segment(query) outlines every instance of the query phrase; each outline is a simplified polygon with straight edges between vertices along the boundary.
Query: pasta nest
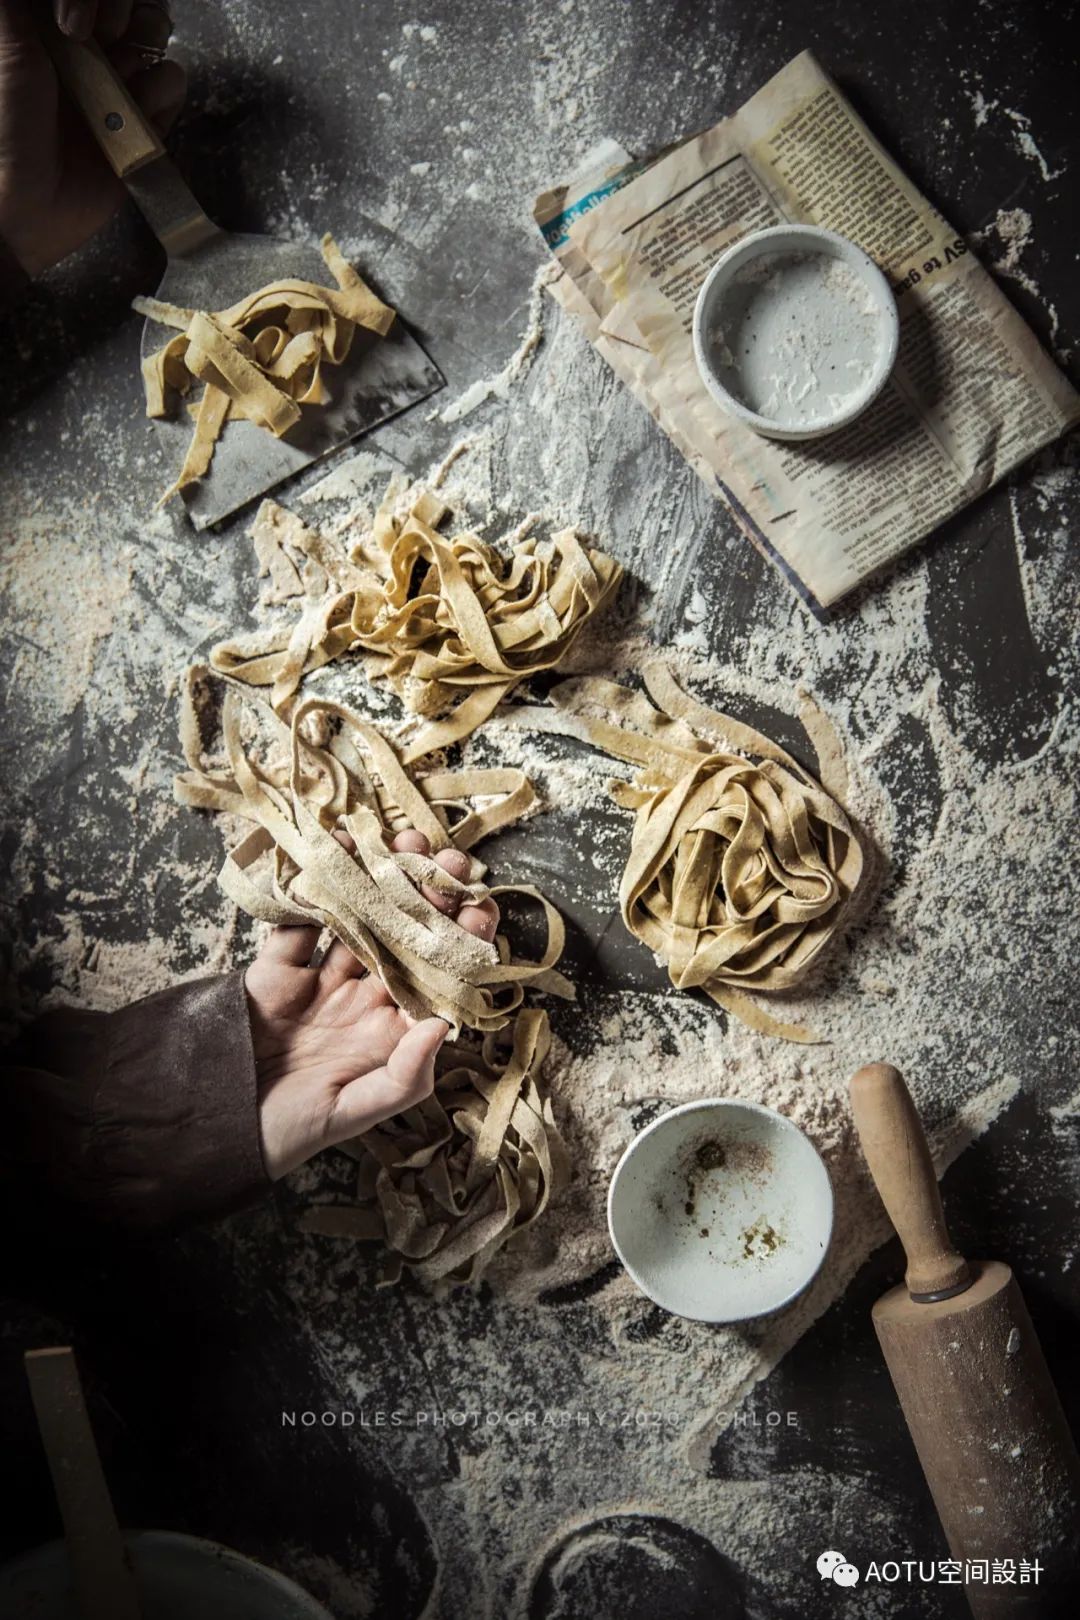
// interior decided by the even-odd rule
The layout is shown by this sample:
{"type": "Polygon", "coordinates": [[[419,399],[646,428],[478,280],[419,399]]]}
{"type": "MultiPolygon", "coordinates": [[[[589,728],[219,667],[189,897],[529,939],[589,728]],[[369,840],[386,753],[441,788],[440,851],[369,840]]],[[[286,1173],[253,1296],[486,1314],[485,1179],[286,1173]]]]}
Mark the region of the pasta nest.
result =
{"type": "MultiPolygon", "coordinates": [[[[833,795],[785,751],[748,725],[707,708],[682,691],[664,665],[653,662],[643,672],[652,704],[643,694],[593,676],[565,681],[551,691],[551,709],[532,709],[521,719],[542,729],[576,735],[639,769],[633,781],[610,784],[613,799],[636,815],[619,891],[621,915],[628,930],[663,960],[676,989],[699,988],[745,1023],[765,1033],[808,1042],[817,1038],[799,1025],[781,1023],[752,1000],[747,992],[777,993],[798,986],[837,933],[864,871],[862,850],[847,814],[833,795]],[[717,746],[721,738],[742,752],[717,746]]],[[[807,706],[806,713],[839,794],[844,782],[838,738],[820,711],[807,706]]]]}
{"type": "Polygon", "coordinates": [[[380,1285],[397,1282],[406,1266],[425,1282],[477,1283],[500,1248],[514,1247],[568,1178],[568,1160],[547,1098],[541,1088],[540,1072],[551,1045],[547,1013],[531,1008],[518,1012],[509,1051],[491,1035],[480,1042],[445,1043],[438,1057],[435,1090],[423,1102],[359,1137],[346,1148],[359,1162],[357,1205],[315,1205],[302,1217],[303,1230],[328,1236],[381,1241],[385,1250],[379,1276],[380,1285]]]}

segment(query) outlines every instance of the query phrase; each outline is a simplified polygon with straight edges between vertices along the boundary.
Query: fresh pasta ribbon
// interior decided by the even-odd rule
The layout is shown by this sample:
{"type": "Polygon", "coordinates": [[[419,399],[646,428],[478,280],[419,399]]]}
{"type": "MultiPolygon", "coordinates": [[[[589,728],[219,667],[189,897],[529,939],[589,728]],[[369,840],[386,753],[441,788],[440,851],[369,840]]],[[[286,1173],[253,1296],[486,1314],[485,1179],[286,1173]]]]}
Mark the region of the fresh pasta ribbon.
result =
{"type": "MultiPolygon", "coordinates": [[[[550,693],[553,708],[519,711],[516,723],[577,736],[638,769],[633,782],[612,784],[615,801],[636,813],[630,849],[618,892],[626,928],[666,963],[673,986],[699,989],[755,1030],[806,1043],[818,1038],[802,1026],[781,1023],[752,1000],[751,993],[780,992],[798,986],[836,934],[862,876],[863,854],[848,817],[836,800],[790,755],[750,726],[703,706],[680,688],[665,665],[645,666],[646,695],[591,676],[564,681],[550,693]]],[[[813,710],[812,723],[822,754],[840,771],[840,744],[821,710],[813,710]]]]}
{"type": "Polygon", "coordinates": [[[330,1237],[383,1242],[380,1285],[396,1282],[407,1267],[424,1282],[476,1283],[501,1247],[514,1247],[569,1177],[568,1159],[540,1079],[551,1036],[545,1011],[526,1007],[516,1014],[510,1050],[492,1034],[481,1041],[446,1042],[436,1059],[436,1084],[432,1096],[345,1146],[359,1162],[357,1204],[310,1206],[300,1222],[304,1231],[330,1237]]]}
{"type": "Polygon", "coordinates": [[[297,705],[288,725],[234,683],[226,682],[220,720],[227,766],[211,770],[204,761],[197,700],[210,672],[197,668],[188,675],[180,734],[188,769],[175,780],[176,797],[186,805],[228,812],[257,824],[227,856],[218,879],[222,888],[244,911],[271,924],[315,923],[330,930],[385,986],[395,1002],[416,1019],[437,1014],[457,1030],[497,1031],[521,1005],[526,987],[572,998],[572,985],[555,969],[566,939],[557,910],[531,886],[485,887],[476,860],[468,883],[452,878],[429,856],[389,850],[388,836],[408,825],[425,834],[434,852],[452,846],[466,851],[487,834],[528,812],[535,799],[524,773],[511,769],[447,771],[413,781],[390,742],[368,721],[341,705],[312,697],[297,705]],[[547,943],[538,962],[514,959],[504,933],[491,944],[468,934],[418,892],[420,882],[475,905],[491,895],[517,895],[542,909],[547,943]],[[246,710],[284,757],[270,765],[242,735],[246,710]],[[344,848],[334,831],[348,833],[354,851],[344,848]]]}
{"type": "Polygon", "coordinates": [[[165,345],[144,360],[142,370],[149,417],[168,416],[172,395],[187,397],[198,382],[205,386],[194,411],[195,428],[179,477],[162,498],[163,503],[208,473],[218,440],[228,419],[245,418],[281,438],[300,419],[302,406],[324,404],[330,397],[322,375],[324,365],[339,366],[348,356],[358,325],[383,337],[392,326],[396,313],[371,291],[328,234],[321,241],[322,256],[338,285],[332,289],[301,279],[274,281],[219,313],[184,308],[142,296],[133,301],[134,310],[177,332],[165,345]]]}
{"type": "Polygon", "coordinates": [[[587,623],[611,599],[622,573],[618,564],[600,550],[586,546],[570,528],[545,541],[524,538],[508,556],[468,532],[447,539],[436,530],[447,510],[428,491],[421,494],[404,517],[394,515],[394,488],[366,534],[348,555],[272,502],[264,502],[252,533],[276,579],[289,569],[299,584],[299,570],[288,561],[287,547],[302,555],[322,593],[309,602],[293,626],[277,626],[216,645],[209,656],[212,668],[248,685],[271,687],[271,703],[284,713],[306,674],[349,651],[363,652],[369,677],[387,682],[411,711],[427,722],[402,751],[406,765],[463,739],[477,729],[520,682],[558,665],[572,649],[587,623]]]}

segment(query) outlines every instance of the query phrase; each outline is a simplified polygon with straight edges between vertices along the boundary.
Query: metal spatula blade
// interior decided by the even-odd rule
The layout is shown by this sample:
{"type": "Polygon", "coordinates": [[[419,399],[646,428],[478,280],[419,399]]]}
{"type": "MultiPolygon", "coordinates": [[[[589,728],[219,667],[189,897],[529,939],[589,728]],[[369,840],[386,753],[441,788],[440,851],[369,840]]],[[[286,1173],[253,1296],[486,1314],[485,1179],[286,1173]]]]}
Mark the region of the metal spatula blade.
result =
{"type": "MultiPolygon", "coordinates": [[[[221,520],[313,462],[438,390],[443,384],[442,374],[398,319],[385,337],[358,328],[345,361],[339,366],[324,366],[321,377],[331,397],[326,405],[304,409],[300,421],[281,439],[247,421],[229,421],[217,445],[209,474],[181,492],[192,522],[199,530],[221,520]]],[[[325,285],[329,275],[318,248],[268,237],[216,232],[199,249],[169,261],[157,296],[183,307],[220,310],[270,281],[297,277],[325,285]]],[[[181,408],[175,416],[154,421],[171,477],[182,464],[193,429],[190,416],[181,408]]],[[[172,334],[156,323],[147,320],[142,337],[142,356],[155,353],[172,334]]],[[[157,163],[134,177],[133,192],[142,197],[157,163]]]]}
{"type": "MultiPolygon", "coordinates": [[[[214,224],[202,210],[106,58],[95,46],[71,41],[53,30],[48,43],[60,76],[87,119],[92,133],[166,250],[168,262],[157,296],[185,308],[219,311],[272,281],[296,277],[325,285],[329,274],[319,251],[313,246],[256,235],[227,233],[214,224]]],[[[308,465],[438,390],[445,379],[399,318],[385,338],[358,328],[347,358],[340,366],[325,366],[321,375],[331,396],[328,404],[303,410],[300,421],[281,439],[247,421],[229,421],[216,446],[209,474],[182,492],[188,514],[199,530],[220,521],[308,465]]],[[[181,404],[175,417],[154,420],[166,458],[164,484],[179,472],[192,432],[192,421],[181,404]]],[[[164,346],[170,330],[148,320],[142,338],[143,357],[164,346]]]]}

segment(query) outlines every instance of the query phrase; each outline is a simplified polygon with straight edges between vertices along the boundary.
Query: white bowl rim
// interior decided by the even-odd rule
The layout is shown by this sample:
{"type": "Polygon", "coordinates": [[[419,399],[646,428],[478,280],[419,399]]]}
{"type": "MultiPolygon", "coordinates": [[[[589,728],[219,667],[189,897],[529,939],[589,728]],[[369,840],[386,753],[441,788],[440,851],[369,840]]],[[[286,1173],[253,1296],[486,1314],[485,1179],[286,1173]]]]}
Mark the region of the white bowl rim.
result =
{"type": "MultiPolygon", "coordinates": [[[[258,1558],[212,1539],[172,1530],[124,1528],[121,1533],[125,1544],[133,1554],[144,1553],[152,1560],[159,1552],[167,1554],[174,1550],[204,1558],[207,1563],[238,1566],[251,1572],[294,1605],[298,1620],[333,1620],[331,1613],[321,1602],[289,1576],[258,1558]]],[[[0,1580],[8,1581],[37,1568],[62,1570],[67,1566],[68,1548],[65,1539],[59,1538],[28,1548],[5,1561],[0,1568],[0,1580]]]]}
{"type": "Polygon", "coordinates": [[[734,1325],[775,1315],[805,1292],[817,1276],[829,1252],[834,1225],[835,1199],[831,1176],[819,1151],[806,1132],[787,1116],[764,1104],[736,1097],[713,1097],[693,1100],[666,1109],[635,1135],[622,1152],[611,1178],[607,1198],[607,1216],[609,1235],[618,1259],[631,1279],[642,1293],[670,1315],[716,1325],[734,1325]],[[616,1185],[625,1168],[642,1142],[673,1119],[694,1112],[733,1110],[758,1114],[803,1140],[817,1159],[823,1173],[826,1193],[826,1218],[823,1224],[821,1253],[803,1280],[779,1301],[760,1311],[734,1315],[692,1315],[675,1311],[658,1299],[624,1254],[617,1237],[612,1212],[616,1185]]]}
{"type": "Polygon", "coordinates": [[[899,314],[887,278],[865,251],[849,238],[823,227],[798,223],[784,223],[748,233],[726,248],[702,282],[695,303],[692,324],[693,351],[698,372],[713,400],[722,410],[764,436],[794,441],[827,436],[854,421],[882,391],[895,365],[899,344],[899,314]],[[804,427],[782,423],[753,411],[731,394],[718,377],[709,360],[703,334],[704,312],[712,287],[720,276],[729,273],[733,264],[764,242],[795,236],[834,250],[834,254],[859,271],[879,297],[883,329],[887,326],[886,340],[872,375],[841,409],[827,417],[815,418],[804,427]]]}

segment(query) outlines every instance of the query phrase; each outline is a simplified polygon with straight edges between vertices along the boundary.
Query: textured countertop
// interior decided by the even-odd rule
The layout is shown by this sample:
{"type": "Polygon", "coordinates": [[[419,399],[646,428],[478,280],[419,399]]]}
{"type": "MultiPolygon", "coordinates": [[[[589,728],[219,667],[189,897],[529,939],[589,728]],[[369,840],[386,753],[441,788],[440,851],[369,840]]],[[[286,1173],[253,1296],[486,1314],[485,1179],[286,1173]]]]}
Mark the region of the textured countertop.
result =
{"type": "MultiPolygon", "coordinates": [[[[679,1350],[678,1326],[642,1305],[617,1342],[597,1301],[611,1280],[611,1265],[522,1307],[491,1290],[434,1301],[412,1287],[376,1294],[363,1261],[313,1252],[295,1233],[296,1196],[287,1190],[252,1215],[154,1247],[72,1244],[44,1257],[20,1238],[0,1349],[5,1431],[23,1483],[5,1518],[2,1548],[11,1554],[57,1533],[17,1361],[27,1343],[76,1343],[123,1522],[209,1535],[285,1569],[339,1616],[660,1616],[817,1620],[858,1599],[865,1614],[963,1615],[955,1590],[837,1592],[813,1567],[827,1546],[856,1560],[945,1557],[939,1529],[870,1327],[870,1304],[899,1274],[899,1248],[886,1245],[759,1386],[695,1472],[661,1434],[600,1423],[508,1436],[452,1419],[453,1412],[651,1407],[679,1350]],[[281,1413],[316,1413],[310,1429],[281,1413]]],[[[714,659],[744,645],[764,606],[782,623],[788,592],[604,367],[550,307],[526,387],[446,423],[436,413],[506,364],[524,331],[542,250],[530,221],[530,200],[606,133],[639,154],[719,118],[809,45],[910,176],[998,270],[1005,290],[1073,378],[1080,305],[1075,226],[1077,7],[1061,3],[825,6],[820,0],[567,0],[562,4],[259,3],[177,3],[177,30],[193,82],[174,146],[205,207],[227,226],[310,237],[331,229],[407,315],[447,377],[447,392],[379,432],[364,447],[416,468],[435,462],[463,434],[492,429],[492,481],[510,515],[540,504],[578,516],[652,593],[652,626],[661,639],[691,621],[714,659]],[[693,531],[696,567],[690,576],[664,536],[693,531]]],[[[1,459],[5,543],[17,554],[4,586],[4,864],[17,878],[3,927],[27,1006],[57,983],[79,994],[101,948],[132,993],[246,952],[248,933],[222,934],[216,828],[168,806],[177,676],[191,653],[246,622],[256,591],[245,520],[197,537],[176,517],[146,518],[164,481],[136,391],[138,328],[127,305],[157,281],[157,247],[130,213],[32,292],[7,325],[1,459]]],[[[1076,598],[1067,535],[1078,501],[1074,443],[1057,446],[966,511],[845,609],[853,629],[914,589],[924,593],[923,651],[948,732],[980,770],[1026,768],[1067,724],[1076,598]]],[[[960,954],[950,992],[976,1041],[962,1054],[942,1036],[935,1059],[1015,1076],[1015,1095],[943,1183],[958,1243],[1015,1265],[1067,1404],[1077,1402],[1067,1354],[1080,1303],[1075,1278],[1075,983],[1044,971],[1035,901],[1018,908],[1028,933],[1001,967],[960,954]]],[[[622,945],[604,952],[609,902],[571,908],[585,1017],[623,973],[660,995],[664,977],[622,945]]],[[[1058,774],[1051,808],[1058,857],[1033,871],[1020,856],[984,873],[986,887],[1045,885],[1055,930],[1076,904],[1066,783],[1058,774]]],[[[897,714],[899,850],[915,849],[925,802],[903,790],[928,745],[917,720],[897,714]]],[[[532,854],[557,899],[557,828],[532,854]]],[[[791,599],[793,645],[816,629],[791,599]]]]}

